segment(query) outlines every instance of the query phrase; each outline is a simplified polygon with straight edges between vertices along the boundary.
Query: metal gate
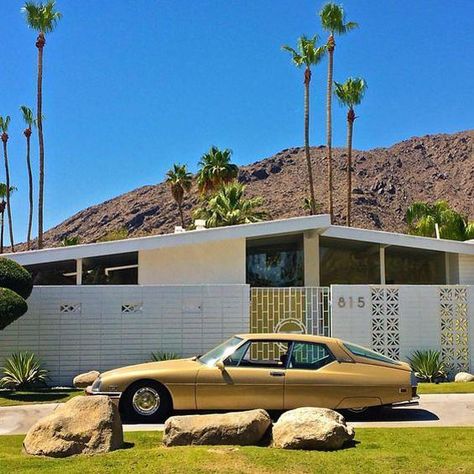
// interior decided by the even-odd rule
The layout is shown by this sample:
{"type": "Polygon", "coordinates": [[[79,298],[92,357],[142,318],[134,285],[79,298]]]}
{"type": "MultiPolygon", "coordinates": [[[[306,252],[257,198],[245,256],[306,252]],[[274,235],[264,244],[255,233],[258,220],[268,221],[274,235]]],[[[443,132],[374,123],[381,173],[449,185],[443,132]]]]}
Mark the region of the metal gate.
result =
{"type": "Polygon", "coordinates": [[[330,302],[330,287],[289,287],[287,288],[251,288],[250,330],[254,333],[269,333],[276,332],[310,334],[330,336],[331,319],[330,302]]]}

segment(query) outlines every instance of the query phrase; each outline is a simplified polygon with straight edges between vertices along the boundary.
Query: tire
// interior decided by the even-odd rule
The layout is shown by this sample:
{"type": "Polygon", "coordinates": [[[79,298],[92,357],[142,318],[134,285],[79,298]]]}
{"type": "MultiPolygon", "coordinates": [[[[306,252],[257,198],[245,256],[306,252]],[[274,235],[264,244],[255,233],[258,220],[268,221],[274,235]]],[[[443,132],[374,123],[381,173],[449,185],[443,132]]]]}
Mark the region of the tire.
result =
{"type": "Polygon", "coordinates": [[[170,414],[172,410],[172,402],[169,393],[165,387],[157,382],[149,380],[145,380],[133,383],[121,396],[119,407],[122,417],[126,422],[141,423],[156,423],[163,422],[170,414]]]}

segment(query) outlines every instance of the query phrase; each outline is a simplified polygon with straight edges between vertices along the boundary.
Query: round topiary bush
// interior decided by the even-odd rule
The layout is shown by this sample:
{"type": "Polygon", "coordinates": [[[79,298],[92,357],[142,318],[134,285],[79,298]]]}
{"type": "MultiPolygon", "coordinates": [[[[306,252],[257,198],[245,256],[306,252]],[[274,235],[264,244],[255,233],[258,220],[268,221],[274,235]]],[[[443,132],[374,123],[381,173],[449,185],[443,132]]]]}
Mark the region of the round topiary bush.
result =
{"type": "Polygon", "coordinates": [[[7,288],[0,288],[0,330],[2,330],[7,326],[20,317],[25,314],[28,308],[26,301],[20,296],[15,292],[7,288]]]}
{"type": "Polygon", "coordinates": [[[4,258],[0,258],[0,288],[7,288],[12,290],[25,299],[29,297],[32,291],[33,285],[32,275],[23,267],[14,261],[4,258]]]}

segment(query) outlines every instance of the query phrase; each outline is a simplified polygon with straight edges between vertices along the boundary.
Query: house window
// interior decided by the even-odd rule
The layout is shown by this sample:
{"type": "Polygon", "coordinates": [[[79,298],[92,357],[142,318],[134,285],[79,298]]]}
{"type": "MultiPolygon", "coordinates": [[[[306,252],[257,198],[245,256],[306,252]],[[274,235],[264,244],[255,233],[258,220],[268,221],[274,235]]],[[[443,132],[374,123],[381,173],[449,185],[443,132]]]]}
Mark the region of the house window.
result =
{"type": "Polygon", "coordinates": [[[40,264],[25,266],[25,267],[32,275],[34,285],[76,285],[76,260],[69,260],[67,261],[62,261],[40,264]]]}
{"type": "Polygon", "coordinates": [[[322,286],[329,286],[332,284],[380,284],[380,253],[379,246],[375,244],[332,238],[320,237],[320,281],[322,286]]]}
{"type": "Polygon", "coordinates": [[[247,242],[246,269],[247,283],[254,287],[291,287],[304,285],[304,264],[303,239],[301,235],[269,239],[265,239],[251,240],[247,242]]]}
{"type": "Polygon", "coordinates": [[[82,262],[82,285],[115,285],[138,284],[138,252],[132,252],[123,254],[109,255],[97,257],[84,258],[82,262]]]}

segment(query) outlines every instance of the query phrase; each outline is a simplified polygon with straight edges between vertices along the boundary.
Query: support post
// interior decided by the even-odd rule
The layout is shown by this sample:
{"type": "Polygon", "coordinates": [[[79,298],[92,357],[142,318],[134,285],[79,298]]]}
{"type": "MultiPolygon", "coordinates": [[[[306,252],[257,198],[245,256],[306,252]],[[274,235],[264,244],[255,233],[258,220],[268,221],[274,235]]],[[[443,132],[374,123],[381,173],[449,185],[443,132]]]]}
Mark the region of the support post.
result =
{"type": "Polygon", "coordinates": [[[76,262],[76,285],[82,285],[82,259],[77,259],[76,262]]]}
{"type": "Polygon", "coordinates": [[[303,247],[304,257],[304,285],[310,287],[315,287],[320,286],[320,272],[319,249],[319,234],[315,231],[306,231],[304,234],[304,243],[303,247]]]}
{"type": "Polygon", "coordinates": [[[379,249],[380,255],[380,284],[385,286],[386,282],[385,263],[385,246],[381,245],[379,249]]]}

